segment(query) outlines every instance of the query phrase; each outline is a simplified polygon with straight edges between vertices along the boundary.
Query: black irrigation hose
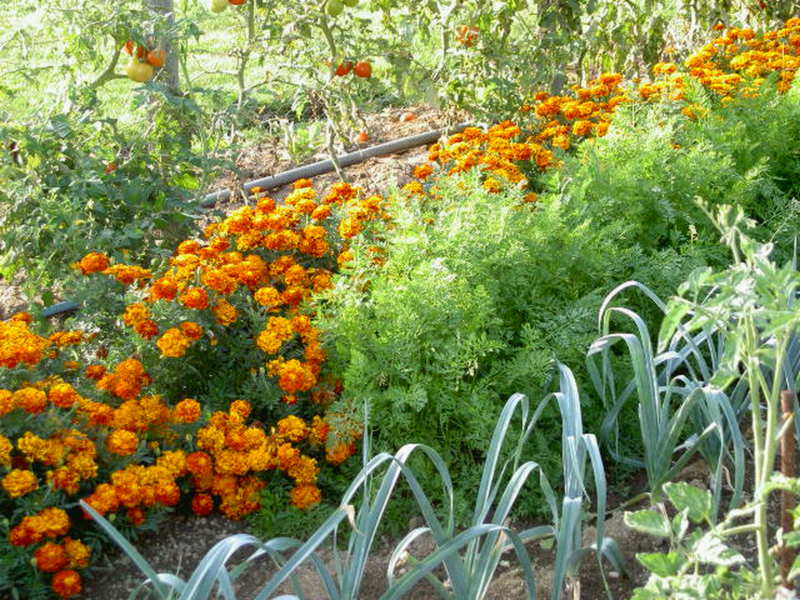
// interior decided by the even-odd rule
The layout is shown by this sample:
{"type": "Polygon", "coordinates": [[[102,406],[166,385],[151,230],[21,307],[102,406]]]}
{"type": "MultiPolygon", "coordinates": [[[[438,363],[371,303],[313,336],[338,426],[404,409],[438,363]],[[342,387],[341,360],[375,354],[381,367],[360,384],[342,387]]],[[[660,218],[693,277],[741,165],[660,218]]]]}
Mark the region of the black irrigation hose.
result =
{"type": "MultiPolygon", "coordinates": [[[[386,155],[404,151],[419,146],[436,142],[441,136],[460,132],[469,125],[462,124],[448,129],[439,129],[380,144],[340,156],[336,159],[341,167],[348,167],[374,157],[386,155]]],[[[268,190],[278,188],[304,178],[312,178],[335,170],[334,162],[328,159],[300,167],[272,176],[248,182],[241,187],[245,198],[249,195],[252,189],[268,190]]],[[[204,208],[213,208],[217,202],[223,202],[229,200],[231,196],[230,190],[222,190],[208,195],[201,201],[200,206],[204,208]]]]}
{"type": "MultiPolygon", "coordinates": [[[[459,133],[469,126],[467,123],[449,128],[435,130],[380,144],[338,157],[338,162],[341,167],[351,166],[371,158],[400,152],[423,145],[434,143],[444,135],[459,133]]],[[[252,189],[268,190],[278,188],[304,178],[310,178],[334,171],[335,169],[333,161],[328,159],[300,167],[272,176],[248,182],[241,187],[245,198],[249,195],[252,189]]],[[[41,317],[48,318],[75,312],[81,307],[78,303],[70,301],[64,301],[46,308],[41,313],[41,317]]],[[[231,198],[231,190],[222,190],[208,195],[201,201],[200,206],[204,208],[213,208],[217,202],[224,202],[231,198]]]]}

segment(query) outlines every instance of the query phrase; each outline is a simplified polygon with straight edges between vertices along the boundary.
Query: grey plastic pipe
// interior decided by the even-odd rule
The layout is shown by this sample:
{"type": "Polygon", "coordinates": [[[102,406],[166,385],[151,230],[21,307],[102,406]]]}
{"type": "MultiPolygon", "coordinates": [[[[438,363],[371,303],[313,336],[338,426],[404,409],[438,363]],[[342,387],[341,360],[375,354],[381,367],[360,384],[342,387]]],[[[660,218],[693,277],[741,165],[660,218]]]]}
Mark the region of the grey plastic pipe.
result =
{"type": "MultiPolygon", "coordinates": [[[[340,166],[345,167],[360,163],[370,158],[404,151],[419,146],[436,142],[442,135],[453,134],[462,131],[470,125],[465,123],[451,128],[435,130],[380,144],[337,157],[340,166]]],[[[333,161],[328,159],[300,167],[272,176],[248,182],[241,187],[245,196],[249,195],[252,189],[269,190],[283,186],[304,178],[310,178],[334,171],[335,167],[333,161]]],[[[229,200],[231,196],[230,190],[222,190],[208,195],[201,201],[200,206],[204,208],[213,208],[217,202],[223,202],[229,200]]]]}

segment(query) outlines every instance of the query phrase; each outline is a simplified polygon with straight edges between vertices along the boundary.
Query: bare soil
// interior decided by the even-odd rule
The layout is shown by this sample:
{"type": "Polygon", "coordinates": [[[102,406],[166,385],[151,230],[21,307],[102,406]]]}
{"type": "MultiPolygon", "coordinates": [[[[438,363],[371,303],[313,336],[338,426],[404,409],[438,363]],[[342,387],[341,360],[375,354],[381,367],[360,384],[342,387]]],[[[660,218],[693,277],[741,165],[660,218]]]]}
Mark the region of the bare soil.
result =
{"type": "MultiPolygon", "coordinates": [[[[445,113],[423,104],[402,108],[388,108],[365,117],[370,138],[365,144],[356,144],[344,150],[349,152],[437,129],[445,128],[465,120],[467,115],[460,113],[445,113]],[[412,111],[416,116],[416,120],[404,122],[400,120],[401,114],[412,111]]],[[[281,173],[297,166],[286,159],[282,140],[276,139],[246,148],[239,156],[234,170],[223,172],[210,191],[230,190],[233,195],[231,202],[215,207],[225,212],[243,203],[238,191],[247,182],[281,173]]],[[[343,170],[350,184],[361,186],[367,193],[384,193],[393,183],[401,186],[409,181],[414,167],[426,161],[428,147],[422,146],[404,152],[370,159],[343,170]]],[[[335,172],[314,178],[317,189],[324,189],[339,179],[335,172]]],[[[291,185],[267,192],[278,201],[283,198],[292,190],[291,185]]],[[[303,164],[307,164],[330,158],[323,150],[303,164]]]]}
{"type": "Polygon", "coordinates": [[[22,295],[20,287],[24,276],[22,272],[18,272],[12,279],[7,280],[0,276],[0,320],[7,319],[16,313],[26,309],[27,303],[22,295]]]}

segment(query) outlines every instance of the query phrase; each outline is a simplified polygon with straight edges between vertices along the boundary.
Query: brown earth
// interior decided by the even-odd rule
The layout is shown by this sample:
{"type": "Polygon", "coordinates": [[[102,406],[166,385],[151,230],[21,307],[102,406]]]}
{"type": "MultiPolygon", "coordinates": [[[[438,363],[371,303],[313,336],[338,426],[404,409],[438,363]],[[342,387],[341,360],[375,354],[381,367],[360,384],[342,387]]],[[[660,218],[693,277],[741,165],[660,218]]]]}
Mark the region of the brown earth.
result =
{"type": "MultiPolygon", "coordinates": [[[[424,104],[402,108],[388,108],[365,117],[370,137],[367,143],[345,148],[347,152],[366,148],[377,144],[447,127],[464,121],[467,116],[461,113],[443,113],[424,104]],[[408,122],[400,122],[400,115],[410,111],[416,115],[416,120],[408,122]]],[[[344,169],[345,176],[351,184],[360,186],[368,193],[384,193],[393,183],[401,186],[409,181],[414,167],[426,161],[428,148],[421,146],[404,152],[371,159],[344,169]]],[[[222,174],[209,191],[230,190],[240,190],[244,183],[281,173],[298,165],[291,163],[285,156],[283,140],[277,139],[247,147],[237,158],[235,169],[222,174]]],[[[339,179],[335,172],[313,178],[318,191],[324,189],[339,179]]],[[[280,189],[266,191],[277,200],[284,198],[291,190],[291,185],[280,189]]],[[[228,203],[215,207],[225,212],[242,203],[242,197],[236,196],[228,203]]],[[[329,158],[325,152],[321,151],[304,162],[308,164],[329,158]]]]}

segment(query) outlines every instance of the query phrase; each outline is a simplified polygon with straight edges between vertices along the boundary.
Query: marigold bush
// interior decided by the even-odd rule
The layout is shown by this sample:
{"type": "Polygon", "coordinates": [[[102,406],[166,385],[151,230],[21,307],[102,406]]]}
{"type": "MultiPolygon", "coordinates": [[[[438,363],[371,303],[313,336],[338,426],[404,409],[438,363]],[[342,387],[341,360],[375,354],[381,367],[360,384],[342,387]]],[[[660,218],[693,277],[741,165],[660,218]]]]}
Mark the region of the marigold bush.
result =
{"type": "MultiPolygon", "coordinates": [[[[75,330],[39,335],[28,313],[0,323],[0,354],[6,389],[0,390],[0,464],[6,471],[0,482],[0,506],[10,517],[10,532],[0,543],[3,557],[21,573],[32,558],[40,574],[8,585],[25,590],[48,574],[51,592],[67,598],[81,591],[81,572],[89,565],[90,549],[79,540],[88,525],[74,507],[81,498],[103,515],[115,515],[118,523],[130,533],[152,521],[164,509],[181,506],[203,516],[215,509],[237,520],[260,508],[260,491],[268,484],[286,488],[286,500],[298,509],[308,509],[322,500],[317,481],[321,461],[337,466],[353,454],[360,431],[355,421],[333,432],[324,410],[339,389],[323,370],[324,357],[318,329],[312,324],[314,294],[328,289],[350,240],[374,220],[384,218],[382,199],[340,183],[319,201],[309,181],[301,181],[282,207],[266,197],[207,228],[204,243],[192,239],[181,244],[162,272],[118,263],[99,253],[89,254],[74,267],[90,278],[108,276],[109,281],[86,282],[130,299],[119,320],[124,332],[109,351],[96,334],[75,330]],[[225,369],[208,377],[253,400],[208,401],[208,393],[187,397],[168,375],[202,367],[220,346],[225,353],[238,346],[247,347],[231,366],[239,372],[239,390],[225,369]]],[[[207,381],[197,381],[197,391],[208,392],[207,381]]]]}

